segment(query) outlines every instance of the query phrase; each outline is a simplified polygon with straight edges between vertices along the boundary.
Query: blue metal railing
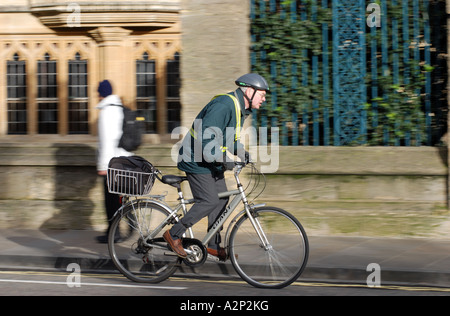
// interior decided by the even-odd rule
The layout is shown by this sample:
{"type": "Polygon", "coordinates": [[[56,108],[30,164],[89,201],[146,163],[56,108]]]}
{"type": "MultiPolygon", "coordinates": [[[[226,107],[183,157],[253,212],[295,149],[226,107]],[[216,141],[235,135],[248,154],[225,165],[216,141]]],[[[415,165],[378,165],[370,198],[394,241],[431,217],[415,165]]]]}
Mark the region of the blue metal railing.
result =
{"type": "Polygon", "coordinates": [[[276,54],[269,45],[272,34],[270,29],[252,28],[251,41],[255,44],[262,40],[267,44],[256,49],[254,44],[251,54],[251,63],[255,71],[265,68],[268,79],[273,88],[268,99],[268,111],[254,115],[255,126],[280,127],[279,143],[283,145],[304,146],[380,145],[413,146],[431,145],[432,125],[431,92],[432,94],[430,27],[428,12],[429,0],[379,0],[380,20],[379,27],[368,27],[367,16],[372,13],[366,7],[374,1],[354,0],[250,0],[251,16],[252,24],[278,13],[279,23],[312,22],[320,29],[321,52],[302,46],[296,47],[294,39],[285,38],[286,44],[293,55],[299,56],[299,63],[270,58],[276,54]],[[412,99],[421,101],[420,108],[410,109],[416,116],[408,117],[408,113],[402,113],[401,118],[394,118],[394,114],[385,112],[387,108],[403,104],[403,110],[408,112],[407,104],[412,99]],[[284,104],[284,97],[290,93],[295,95],[309,88],[310,97],[303,99],[300,105],[284,104]],[[415,88],[415,97],[387,90],[400,90],[413,84],[415,88]],[[329,12],[329,18],[318,18],[318,10],[329,12]],[[288,75],[291,79],[289,84],[279,79],[288,75]],[[272,114],[284,110],[283,115],[272,114]],[[391,82],[386,83],[386,78],[391,78],[391,82]]]}

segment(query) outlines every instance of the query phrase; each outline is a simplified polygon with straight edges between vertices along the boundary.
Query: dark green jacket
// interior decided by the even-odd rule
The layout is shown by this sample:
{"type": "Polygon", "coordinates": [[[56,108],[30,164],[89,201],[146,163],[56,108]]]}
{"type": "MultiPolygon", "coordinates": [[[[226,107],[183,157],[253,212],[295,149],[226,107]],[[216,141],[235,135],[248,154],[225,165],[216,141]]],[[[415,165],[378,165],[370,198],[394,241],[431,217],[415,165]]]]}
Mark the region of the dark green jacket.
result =
{"type": "Polygon", "coordinates": [[[231,92],[226,95],[220,95],[212,99],[201,111],[196,118],[190,130],[184,138],[179,152],[178,163],[178,168],[183,171],[190,173],[195,173],[200,174],[222,172],[224,167],[219,163],[223,162],[224,152],[227,150],[234,155],[243,150],[243,146],[239,140],[240,131],[245,119],[249,112],[245,110],[245,105],[243,93],[239,88],[235,92],[231,92]],[[235,102],[231,96],[235,96],[236,93],[241,116],[237,118],[235,102]]]}

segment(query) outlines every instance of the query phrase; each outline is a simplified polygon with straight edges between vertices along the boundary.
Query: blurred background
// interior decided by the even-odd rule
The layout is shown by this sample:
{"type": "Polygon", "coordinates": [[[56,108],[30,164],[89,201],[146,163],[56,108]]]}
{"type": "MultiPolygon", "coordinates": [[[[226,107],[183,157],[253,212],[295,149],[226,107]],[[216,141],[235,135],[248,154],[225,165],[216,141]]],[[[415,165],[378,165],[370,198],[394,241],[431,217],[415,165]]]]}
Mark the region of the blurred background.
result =
{"type": "MultiPolygon", "coordinates": [[[[351,0],[229,0],[101,1],[1,0],[0,5],[0,182],[0,227],[55,229],[103,229],[105,225],[101,179],[96,178],[96,162],[98,82],[108,78],[125,105],[138,110],[146,119],[145,144],[137,151],[165,173],[179,173],[171,156],[172,146],[181,139],[170,137],[175,127],[189,127],[200,109],[216,94],[235,90],[234,79],[250,71],[264,75],[271,87],[265,107],[252,115],[246,126],[267,127],[270,137],[257,139],[255,151],[276,144],[278,152],[270,157],[279,167],[266,175],[266,191],[256,200],[287,209],[298,217],[309,235],[424,237],[450,238],[449,185],[447,127],[448,43],[446,1],[419,0],[373,1],[351,0]]],[[[168,191],[167,203],[175,203],[175,192],[156,183],[154,194],[168,191]]]]}

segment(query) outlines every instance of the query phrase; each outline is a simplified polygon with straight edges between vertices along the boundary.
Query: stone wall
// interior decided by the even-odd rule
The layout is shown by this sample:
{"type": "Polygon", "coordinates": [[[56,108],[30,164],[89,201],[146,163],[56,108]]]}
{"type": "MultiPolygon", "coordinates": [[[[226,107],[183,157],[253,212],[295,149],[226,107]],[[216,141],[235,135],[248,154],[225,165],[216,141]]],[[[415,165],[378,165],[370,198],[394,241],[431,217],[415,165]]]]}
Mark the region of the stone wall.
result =
{"type": "Polygon", "coordinates": [[[450,220],[446,205],[447,195],[447,148],[415,147],[299,147],[285,148],[281,147],[279,168],[277,172],[268,176],[267,188],[264,195],[271,205],[279,205],[295,214],[305,225],[306,230],[314,234],[378,236],[404,236],[450,238],[450,220]]]}
{"type": "MultiPolygon", "coordinates": [[[[400,148],[382,147],[370,148],[348,147],[279,147],[279,169],[275,172],[266,174],[266,189],[254,202],[267,204],[287,209],[300,219],[309,234],[380,236],[408,236],[450,238],[449,219],[446,207],[447,183],[446,149],[425,147],[417,148],[400,148]]],[[[0,227],[68,229],[103,229],[105,225],[102,182],[95,172],[95,144],[59,144],[26,143],[0,145],[0,180],[3,188],[0,193],[0,227]]],[[[148,159],[165,174],[180,174],[171,157],[172,145],[158,146],[144,146],[136,153],[148,159]]],[[[170,205],[176,205],[176,189],[156,182],[152,194],[166,194],[166,202],[170,205]]],[[[233,188],[233,181],[229,177],[229,189],[233,188]]],[[[189,187],[185,185],[186,195],[190,197],[189,187]]]]}
{"type": "MultiPolygon", "coordinates": [[[[2,186],[0,193],[0,227],[7,228],[77,229],[105,229],[105,217],[103,193],[103,178],[98,176],[96,170],[96,144],[70,144],[60,143],[48,144],[47,143],[9,143],[0,145],[0,182],[2,186]]],[[[156,165],[161,166],[165,172],[178,172],[171,161],[170,154],[171,145],[161,147],[149,147],[141,149],[137,154],[144,156],[156,165]]],[[[152,192],[156,194],[164,194],[168,192],[167,201],[176,201],[176,191],[164,188],[158,182],[152,192]]]]}

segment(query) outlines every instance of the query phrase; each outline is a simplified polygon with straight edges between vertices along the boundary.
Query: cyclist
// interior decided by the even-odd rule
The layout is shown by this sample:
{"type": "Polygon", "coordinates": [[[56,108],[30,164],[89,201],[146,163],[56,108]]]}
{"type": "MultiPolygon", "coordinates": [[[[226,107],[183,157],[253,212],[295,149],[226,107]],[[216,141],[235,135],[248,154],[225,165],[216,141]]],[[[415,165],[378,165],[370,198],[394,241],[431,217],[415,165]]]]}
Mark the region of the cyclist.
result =
{"type": "MultiPolygon", "coordinates": [[[[195,203],[187,214],[169,230],[164,233],[163,237],[175,253],[184,259],[187,255],[182,246],[182,237],[186,230],[194,225],[204,217],[208,215],[208,230],[225,208],[229,198],[219,199],[218,193],[227,191],[224,175],[225,171],[235,165],[226,159],[226,152],[236,155],[243,161],[248,162],[249,156],[240,142],[240,133],[243,121],[250,114],[253,109],[259,109],[264,101],[266,93],[269,89],[267,81],[260,75],[253,73],[248,73],[238,78],[235,82],[238,87],[235,91],[214,97],[200,112],[193,123],[192,127],[183,140],[178,159],[178,168],[186,173],[195,203]]],[[[226,251],[220,247],[221,238],[219,233],[209,242],[207,250],[209,254],[217,257],[222,261],[226,261],[226,251]]]]}

